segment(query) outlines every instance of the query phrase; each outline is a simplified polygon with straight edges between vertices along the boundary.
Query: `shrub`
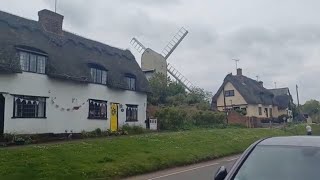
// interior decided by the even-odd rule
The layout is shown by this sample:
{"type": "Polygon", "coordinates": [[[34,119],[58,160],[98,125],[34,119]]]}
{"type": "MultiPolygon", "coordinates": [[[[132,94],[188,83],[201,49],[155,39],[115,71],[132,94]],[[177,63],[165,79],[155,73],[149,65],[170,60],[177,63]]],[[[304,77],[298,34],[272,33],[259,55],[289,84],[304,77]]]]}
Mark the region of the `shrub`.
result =
{"type": "Polygon", "coordinates": [[[167,107],[159,110],[156,114],[156,116],[158,119],[159,126],[161,130],[182,130],[189,129],[197,127],[216,127],[221,124],[224,124],[225,118],[225,114],[223,113],[210,111],[208,110],[197,110],[197,108],[175,107],[167,107]]]}
{"type": "Polygon", "coordinates": [[[95,129],[94,133],[95,132],[97,136],[101,136],[102,132],[103,131],[99,128],[95,129]]]}
{"type": "Polygon", "coordinates": [[[158,118],[158,122],[160,123],[160,129],[163,130],[176,130],[183,129],[187,119],[187,111],[174,107],[168,107],[160,110],[156,113],[156,117],[158,118]]]}
{"type": "Polygon", "coordinates": [[[223,124],[225,118],[225,114],[223,113],[218,113],[210,111],[197,111],[193,116],[194,121],[195,119],[195,125],[198,126],[211,126],[219,124],[223,124]]]}
{"type": "Polygon", "coordinates": [[[122,126],[122,130],[120,130],[122,135],[131,134],[141,134],[146,132],[146,129],[142,128],[144,127],[138,126],[131,126],[128,124],[126,124],[122,126]]]}

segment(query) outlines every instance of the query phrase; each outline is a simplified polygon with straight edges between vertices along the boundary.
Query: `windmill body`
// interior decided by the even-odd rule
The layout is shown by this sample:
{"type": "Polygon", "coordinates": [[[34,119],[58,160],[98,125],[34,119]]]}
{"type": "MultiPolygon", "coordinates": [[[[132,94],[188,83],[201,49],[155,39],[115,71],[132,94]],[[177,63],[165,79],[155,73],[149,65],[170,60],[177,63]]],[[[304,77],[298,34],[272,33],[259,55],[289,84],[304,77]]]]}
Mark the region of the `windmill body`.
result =
{"type": "Polygon", "coordinates": [[[145,73],[148,79],[153,76],[152,75],[152,74],[157,73],[161,73],[166,76],[167,76],[167,63],[163,56],[149,48],[147,48],[143,53],[141,57],[141,67],[142,69],[145,73]]]}

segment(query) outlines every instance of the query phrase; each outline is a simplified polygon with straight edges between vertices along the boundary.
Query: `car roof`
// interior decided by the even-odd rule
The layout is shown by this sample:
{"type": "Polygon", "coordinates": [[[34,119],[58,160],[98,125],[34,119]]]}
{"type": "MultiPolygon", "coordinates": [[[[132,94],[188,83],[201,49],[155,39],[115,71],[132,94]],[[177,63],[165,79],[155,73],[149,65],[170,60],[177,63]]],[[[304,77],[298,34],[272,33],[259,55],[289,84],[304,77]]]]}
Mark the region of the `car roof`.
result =
{"type": "Polygon", "coordinates": [[[268,138],[260,142],[258,145],[267,145],[289,146],[303,146],[316,147],[320,147],[320,136],[285,136],[283,137],[276,137],[268,138]]]}

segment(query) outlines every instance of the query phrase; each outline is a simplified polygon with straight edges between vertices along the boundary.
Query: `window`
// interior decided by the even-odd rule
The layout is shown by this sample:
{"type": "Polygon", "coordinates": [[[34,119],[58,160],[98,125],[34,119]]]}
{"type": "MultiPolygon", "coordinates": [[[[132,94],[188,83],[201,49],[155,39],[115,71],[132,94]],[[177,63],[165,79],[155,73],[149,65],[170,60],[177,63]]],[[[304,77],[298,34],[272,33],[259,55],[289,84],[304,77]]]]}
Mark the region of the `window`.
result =
{"type": "Polygon", "coordinates": [[[107,119],[107,101],[95,100],[90,99],[89,102],[89,112],[88,119],[107,119]]]}
{"type": "Polygon", "coordinates": [[[46,98],[42,97],[26,96],[14,96],[14,113],[13,117],[16,118],[45,118],[46,116],[46,98]]]}
{"type": "Polygon", "coordinates": [[[45,56],[32,53],[21,51],[19,53],[20,63],[22,71],[38,73],[45,74],[46,62],[46,58],[45,56]]]}
{"type": "Polygon", "coordinates": [[[234,90],[227,90],[223,93],[225,93],[225,97],[235,96],[234,95],[234,90]]]}
{"type": "Polygon", "coordinates": [[[126,79],[126,80],[128,87],[129,90],[136,90],[136,81],[135,77],[131,77],[127,76],[126,79]]]}
{"type": "Polygon", "coordinates": [[[265,108],[265,113],[266,117],[269,117],[268,110],[268,108],[265,108]]]}
{"type": "Polygon", "coordinates": [[[136,105],[127,105],[126,112],[126,121],[138,121],[138,106],[136,105]]]}
{"type": "Polygon", "coordinates": [[[107,71],[105,70],[94,68],[89,69],[91,70],[91,78],[92,82],[100,84],[107,84],[107,71]]]}
{"type": "Polygon", "coordinates": [[[262,107],[258,107],[258,111],[259,115],[262,115],[262,107]]]}
{"type": "Polygon", "coordinates": [[[274,117],[273,116],[272,108],[269,108],[269,111],[270,117],[274,117]]]}

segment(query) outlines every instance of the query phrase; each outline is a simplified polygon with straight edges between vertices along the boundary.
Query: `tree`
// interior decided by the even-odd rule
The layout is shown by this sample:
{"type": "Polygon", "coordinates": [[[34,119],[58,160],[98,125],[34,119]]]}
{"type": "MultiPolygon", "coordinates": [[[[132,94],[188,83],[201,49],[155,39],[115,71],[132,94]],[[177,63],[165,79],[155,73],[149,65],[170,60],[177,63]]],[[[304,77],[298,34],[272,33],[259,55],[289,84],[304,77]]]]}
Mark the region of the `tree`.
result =
{"type": "Polygon", "coordinates": [[[311,116],[315,115],[320,113],[320,105],[319,101],[315,100],[308,100],[310,101],[306,101],[304,105],[301,106],[301,110],[305,113],[306,113],[311,116]]]}
{"type": "Polygon", "coordinates": [[[313,121],[318,122],[320,121],[320,102],[316,100],[312,100],[314,99],[307,101],[306,101],[304,105],[301,106],[301,109],[303,113],[307,113],[312,119],[313,121]]]}
{"type": "Polygon", "coordinates": [[[186,92],[185,87],[176,81],[172,81],[169,76],[168,79],[164,74],[156,73],[153,77],[149,79],[149,82],[152,93],[148,95],[148,103],[155,105],[163,104],[171,106],[186,105],[195,105],[198,109],[205,110],[210,109],[210,102],[212,97],[212,93],[200,88],[196,88],[191,92],[186,92]]]}
{"type": "Polygon", "coordinates": [[[148,95],[148,102],[154,105],[160,104],[164,104],[166,102],[167,92],[167,80],[166,76],[161,73],[156,73],[156,74],[152,76],[149,80],[149,84],[151,89],[151,94],[148,95]]]}

